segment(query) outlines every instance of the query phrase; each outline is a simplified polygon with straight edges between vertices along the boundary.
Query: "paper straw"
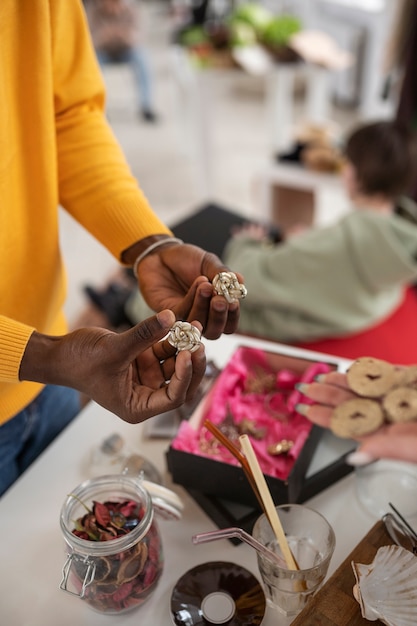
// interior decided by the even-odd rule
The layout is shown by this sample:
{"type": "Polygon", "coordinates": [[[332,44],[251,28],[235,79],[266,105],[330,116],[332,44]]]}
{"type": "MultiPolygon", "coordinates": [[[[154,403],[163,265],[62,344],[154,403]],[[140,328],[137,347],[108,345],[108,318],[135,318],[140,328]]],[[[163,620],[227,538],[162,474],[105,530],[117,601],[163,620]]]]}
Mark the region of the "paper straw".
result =
{"type": "Polygon", "coordinates": [[[236,459],[240,463],[249,483],[257,498],[261,509],[266,513],[263,501],[249,466],[247,459],[241,451],[227,436],[223,434],[215,424],[206,419],[203,424],[211,433],[236,459]]]}
{"type": "Polygon", "coordinates": [[[249,438],[247,435],[241,435],[239,439],[241,446],[249,465],[250,469],[255,481],[259,493],[263,502],[263,507],[266,512],[267,517],[275,534],[282,553],[284,557],[288,569],[295,570],[299,569],[292,553],[290,549],[270,492],[249,438]]]}

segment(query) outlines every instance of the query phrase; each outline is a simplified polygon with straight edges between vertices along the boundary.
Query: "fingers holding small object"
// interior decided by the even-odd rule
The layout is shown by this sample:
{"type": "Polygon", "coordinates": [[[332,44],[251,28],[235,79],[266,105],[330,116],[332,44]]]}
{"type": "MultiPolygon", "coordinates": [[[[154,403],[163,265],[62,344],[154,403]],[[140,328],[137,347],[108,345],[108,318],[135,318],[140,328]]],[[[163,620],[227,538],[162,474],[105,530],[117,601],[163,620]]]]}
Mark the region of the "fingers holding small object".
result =
{"type": "Polygon", "coordinates": [[[239,299],[246,295],[246,289],[238,280],[242,280],[241,276],[224,271],[216,274],[212,282],[208,282],[207,278],[203,281],[199,281],[192,295],[191,303],[187,301],[189,305],[175,311],[178,319],[199,320],[204,328],[204,336],[208,339],[218,339],[223,333],[230,334],[237,330],[240,312],[239,299]]]}
{"type": "Polygon", "coordinates": [[[343,389],[349,389],[349,387],[346,374],[338,371],[329,371],[331,372],[320,374],[314,378],[315,381],[326,385],[339,387],[343,389]]]}
{"type": "Polygon", "coordinates": [[[224,271],[215,275],[212,281],[213,287],[218,295],[222,295],[230,303],[236,302],[237,300],[245,298],[247,295],[247,290],[244,284],[240,283],[235,273],[228,271],[224,271]]]}
{"type": "Polygon", "coordinates": [[[188,322],[178,321],[170,328],[167,338],[168,343],[179,351],[186,350],[193,352],[199,348],[201,344],[201,332],[197,327],[188,322]]]}
{"type": "MultiPolygon", "coordinates": [[[[193,398],[199,387],[206,371],[206,359],[204,346],[199,340],[198,345],[195,344],[196,338],[194,331],[192,331],[193,335],[190,347],[186,346],[184,342],[181,343],[182,347],[176,349],[176,357],[167,360],[164,364],[164,372],[166,376],[169,372],[169,385],[165,387],[168,395],[172,398],[179,393],[185,392],[185,396],[180,400],[183,401],[193,398]]],[[[199,333],[199,328],[193,327],[199,333]]],[[[188,340],[190,344],[189,336],[188,340]]]]}
{"type": "Polygon", "coordinates": [[[417,366],[412,366],[401,368],[379,359],[364,357],[355,361],[348,370],[346,376],[349,389],[357,396],[351,399],[339,397],[340,403],[329,401],[330,396],[324,397],[319,392],[323,385],[318,385],[316,394],[313,385],[309,385],[313,392],[307,394],[314,400],[336,405],[332,413],[329,426],[334,433],[340,437],[359,438],[366,436],[376,431],[385,424],[417,421],[417,366]]]}
{"type": "Polygon", "coordinates": [[[194,352],[202,345],[201,339],[202,329],[202,324],[194,319],[192,323],[181,321],[174,322],[165,332],[167,333],[163,339],[153,345],[153,350],[156,357],[161,363],[170,359],[175,356],[180,351],[188,350],[194,352]]]}
{"type": "Polygon", "coordinates": [[[320,404],[312,404],[298,403],[295,407],[296,412],[308,418],[309,420],[318,425],[325,428],[330,428],[330,422],[334,407],[324,405],[320,404]]]}
{"type": "Polygon", "coordinates": [[[324,384],[320,381],[309,383],[300,383],[296,385],[296,388],[303,394],[315,402],[325,405],[332,406],[337,406],[343,402],[358,397],[346,387],[344,387],[334,384],[330,384],[327,382],[328,374],[326,374],[326,380],[324,384]]]}

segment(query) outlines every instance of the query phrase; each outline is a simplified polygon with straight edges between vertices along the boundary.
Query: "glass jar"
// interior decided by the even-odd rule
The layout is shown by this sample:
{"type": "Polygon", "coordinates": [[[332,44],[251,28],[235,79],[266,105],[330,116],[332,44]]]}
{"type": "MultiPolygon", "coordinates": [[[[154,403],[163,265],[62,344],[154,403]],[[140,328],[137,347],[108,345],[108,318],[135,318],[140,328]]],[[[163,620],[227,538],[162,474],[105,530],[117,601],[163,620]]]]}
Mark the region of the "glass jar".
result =
{"type": "MultiPolygon", "coordinates": [[[[61,589],[82,599],[95,610],[108,614],[119,614],[140,606],[152,594],[155,589],[163,570],[163,554],[160,534],[154,518],[154,512],[151,497],[138,478],[122,475],[106,475],[86,481],[78,486],[66,499],[61,509],[60,524],[67,548],[67,559],[63,568],[63,577],[60,585],[61,589]],[[115,505],[117,520],[112,512],[108,528],[115,524],[114,528],[120,528],[123,521],[123,535],[105,540],[86,539],[73,533],[78,528],[78,532],[85,535],[83,524],[96,503],[110,503],[115,505]],[[127,522],[123,516],[127,510],[134,511],[127,522]],[[81,533],[77,520],[83,520],[81,533]]],[[[91,527],[94,534],[97,528],[93,518],[91,527]]]]}

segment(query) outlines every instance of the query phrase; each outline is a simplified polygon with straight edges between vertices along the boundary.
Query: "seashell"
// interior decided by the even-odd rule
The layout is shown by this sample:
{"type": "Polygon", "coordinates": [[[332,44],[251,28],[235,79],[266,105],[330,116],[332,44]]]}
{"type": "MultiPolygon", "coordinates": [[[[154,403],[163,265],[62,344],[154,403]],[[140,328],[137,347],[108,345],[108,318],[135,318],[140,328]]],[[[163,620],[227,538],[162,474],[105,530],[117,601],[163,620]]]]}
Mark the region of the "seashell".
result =
{"type": "Polygon", "coordinates": [[[353,595],[360,604],[362,615],[365,619],[372,621],[379,620],[387,626],[416,626],[417,622],[417,557],[407,550],[395,545],[379,547],[373,562],[368,565],[351,562],[356,580],[356,584],[353,589],[353,595]]]}

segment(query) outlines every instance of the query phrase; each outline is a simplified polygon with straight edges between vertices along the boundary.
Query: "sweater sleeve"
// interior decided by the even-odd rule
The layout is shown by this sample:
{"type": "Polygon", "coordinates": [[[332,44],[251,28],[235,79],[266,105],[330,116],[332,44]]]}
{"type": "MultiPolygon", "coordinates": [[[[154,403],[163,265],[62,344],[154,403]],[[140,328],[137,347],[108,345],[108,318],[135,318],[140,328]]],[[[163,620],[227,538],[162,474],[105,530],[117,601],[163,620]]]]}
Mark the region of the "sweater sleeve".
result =
{"type": "Polygon", "coordinates": [[[171,234],[169,230],[154,213],[132,174],[120,147],[104,115],[104,86],[92,44],[82,4],[79,0],[54,0],[50,2],[51,18],[53,68],[59,191],[60,202],[67,211],[119,259],[122,251],[144,237],[156,234],[171,234]]]}
{"type": "Polygon", "coordinates": [[[19,371],[21,360],[31,335],[33,334],[34,328],[11,319],[4,316],[0,315],[0,381],[10,383],[16,383],[19,379],[19,371]]]}
{"type": "Polygon", "coordinates": [[[340,322],[350,324],[346,311],[352,316],[353,324],[357,323],[350,293],[345,284],[357,284],[355,269],[348,261],[348,255],[341,225],[335,225],[327,229],[313,230],[279,245],[267,246],[247,238],[235,238],[230,241],[225,251],[225,263],[243,275],[248,294],[241,306],[240,330],[271,337],[281,341],[309,338],[338,330],[340,322]]]}
{"type": "Polygon", "coordinates": [[[225,250],[225,262],[243,275],[248,294],[241,307],[241,330],[271,336],[278,340],[299,340],[344,334],[368,327],[394,310],[401,300],[404,286],[415,279],[417,269],[414,257],[417,233],[414,225],[396,216],[382,217],[366,210],[355,210],[336,223],[326,228],[313,229],[282,244],[268,247],[253,240],[234,238],[225,250]]]}
{"type": "Polygon", "coordinates": [[[225,262],[243,275],[248,294],[244,302],[245,308],[261,309],[265,306],[280,307],[289,307],[294,310],[307,311],[311,310],[311,304],[317,294],[316,280],[320,276],[325,283],[333,272],[327,260],[332,257],[337,262],[340,257],[340,240],[337,236],[337,229],[333,228],[332,236],[327,236],[323,233],[311,232],[277,245],[267,245],[248,238],[234,238],[229,242],[225,252],[225,262]]]}

